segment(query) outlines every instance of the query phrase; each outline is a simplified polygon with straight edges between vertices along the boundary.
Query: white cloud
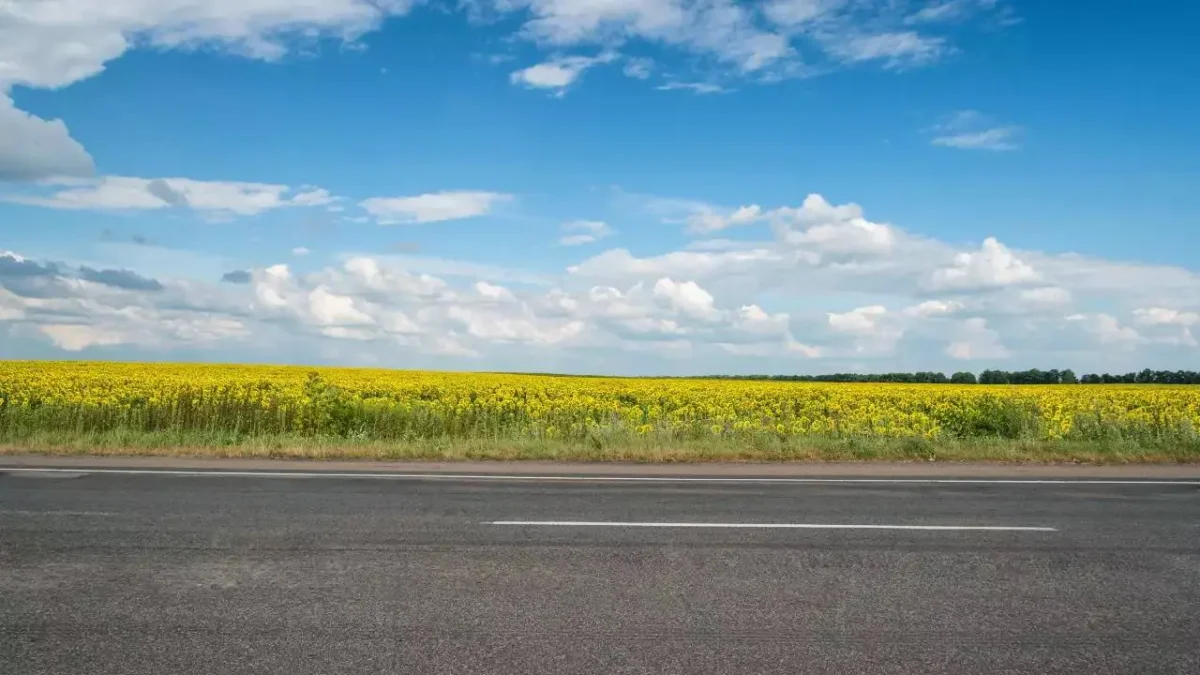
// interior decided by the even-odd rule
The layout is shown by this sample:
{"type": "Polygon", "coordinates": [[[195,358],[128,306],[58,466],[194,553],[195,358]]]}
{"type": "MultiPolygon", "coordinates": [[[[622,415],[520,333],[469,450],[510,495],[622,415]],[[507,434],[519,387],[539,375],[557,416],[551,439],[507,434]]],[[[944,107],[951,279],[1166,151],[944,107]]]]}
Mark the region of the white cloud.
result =
{"type": "Polygon", "coordinates": [[[592,243],[612,235],[616,232],[606,223],[602,221],[582,220],[577,220],[565,223],[559,228],[563,234],[559,240],[559,244],[565,246],[575,246],[592,243]]]}
{"type": "Polygon", "coordinates": [[[847,4],[847,0],[770,0],[763,5],[763,12],[774,23],[792,28],[812,23],[826,17],[847,4]]]}
{"type": "Polygon", "coordinates": [[[523,34],[539,42],[562,46],[603,43],[607,39],[621,34],[708,53],[744,71],[753,71],[790,56],[793,52],[785,37],[756,27],[753,12],[731,0],[715,0],[711,2],[682,4],[673,0],[618,0],[614,2],[595,2],[591,0],[507,0],[490,4],[502,11],[528,10],[533,17],[524,24],[523,34]]]}
{"type": "Polygon", "coordinates": [[[852,203],[834,207],[819,194],[809,194],[799,208],[784,207],[767,213],[766,217],[773,221],[776,233],[784,243],[833,254],[875,254],[888,252],[897,245],[897,235],[889,225],[870,221],[865,218],[861,206],[852,203]]]}
{"type": "Polygon", "coordinates": [[[1000,0],[937,0],[929,2],[923,7],[907,16],[904,22],[909,25],[932,24],[960,21],[969,18],[974,14],[989,13],[1003,25],[1019,22],[1012,13],[1011,9],[1000,0]]]}
{"type": "Polygon", "coordinates": [[[1077,323],[1082,326],[1084,330],[1095,338],[1101,345],[1115,345],[1123,347],[1129,347],[1144,340],[1143,337],[1132,327],[1122,325],[1117,317],[1104,313],[1097,313],[1093,314],[1076,314],[1066,317],[1066,321],[1077,323]]]}
{"type": "Polygon", "coordinates": [[[856,334],[869,334],[877,329],[880,318],[887,314],[887,310],[884,306],[875,305],[856,309],[846,313],[828,313],[828,323],[833,331],[856,334]]]}
{"type": "Polygon", "coordinates": [[[1138,323],[1149,325],[1172,325],[1187,326],[1200,325],[1200,313],[1196,312],[1181,311],[1173,309],[1157,307],[1135,309],[1134,314],[1138,323]]]}
{"type": "Polygon", "coordinates": [[[511,195],[481,191],[444,191],[407,197],[374,197],[359,202],[361,207],[382,224],[438,222],[486,215],[499,203],[511,200],[511,195]]]}
{"type": "Polygon", "coordinates": [[[655,297],[674,309],[691,316],[703,319],[717,319],[718,313],[714,306],[714,297],[707,291],[693,281],[677,282],[669,278],[662,278],[655,283],[653,291],[655,297]]]}
{"type": "Polygon", "coordinates": [[[77,352],[92,346],[103,346],[124,343],[125,337],[120,333],[112,330],[77,324],[45,324],[38,327],[55,345],[68,352],[77,352]]]}
{"type": "MultiPolygon", "coordinates": [[[[15,109],[8,94],[14,86],[57,89],[100,74],[108,63],[138,46],[183,50],[214,50],[269,62],[308,49],[327,38],[349,43],[393,17],[405,15],[418,0],[108,0],[9,0],[0,7],[0,179],[31,180],[93,174],[93,160],[60,120],[44,120],[15,109]]],[[[920,33],[904,24],[932,24],[952,14],[956,19],[978,15],[998,3],[951,1],[910,13],[906,3],[834,0],[773,0],[760,8],[729,0],[686,1],[662,0],[470,0],[462,4],[473,12],[521,13],[526,19],[519,35],[551,48],[610,46],[633,39],[714,57],[726,72],[702,73],[704,80],[728,74],[770,81],[829,70],[829,63],[814,67],[800,58],[801,51],[842,62],[878,61],[891,68],[931,62],[952,50],[945,37],[920,33]]],[[[562,93],[589,68],[621,58],[607,49],[596,56],[558,56],[510,74],[513,83],[562,93]]],[[[935,143],[960,147],[1001,149],[1012,146],[1013,126],[939,136],[935,143]]],[[[687,89],[697,93],[717,93],[725,89],[709,81],[690,82],[672,77],[660,89],[687,89]]],[[[627,58],[622,71],[631,78],[648,79],[653,63],[644,57],[627,58]]],[[[318,190],[295,196],[296,205],[327,204],[331,196],[318,190]]]]}
{"type": "Polygon", "coordinates": [[[960,149],[1001,151],[1014,150],[1020,147],[1012,140],[1021,129],[1010,126],[993,128],[971,132],[961,132],[935,137],[931,143],[935,145],[960,149]]]}
{"type": "Polygon", "coordinates": [[[925,64],[936,60],[948,50],[946,39],[922,35],[914,31],[893,32],[849,36],[837,35],[826,38],[826,48],[835,56],[851,63],[870,61],[884,61],[885,67],[894,69],[925,64]]]}
{"type": "MultiPolygon", "coordinates": [[[[321,188],[310,188],[291,197],[291,203],[300,206],[322,206],[332,204],[337,198],[332,195],[329,191],[321,188]]],[[[342,211],[342,207],[332,206],[328,210],[332,212],[342,211]]]]}
{"type": "Polygon", "coordinates": [[[371,257],[363,256],[354,256],[345,261],[343,269],[348,280],[356,286],[366,291],[403,296],[434,297],[442,293],[448,286],[444,281],[428,274],[415,274],[401,267],[389,265],[371,257]]]}
{"type": "Polygon", "coordinates": [[[717,84],[706,82],[696,82],[674,81],[665,83],[655,88],[660,91],[672,91],[679,90],[690,91],[696,94],[712,94],[727,93],[729,90],[717,84]]]}
{"type": "Polygon", "coordinates": [[[764,262],[781,259],[777,253],[765,248],[759,249],[711,252],[677,251],[649,258],[636,258],[624,249],[612,249],[568,268],[570,274],[582,277],[609,279],[642,278],[691,275],[696,278],[723,276],[752,271],[764,262]]]}
{"type": "Polygon", "coordinates": [[[515,71],[510,74],[510,82],[530,88],[559,90],[559,94],[576,81],[588,69],[597,65],[609,63],[616,59],[616,53],[605,52],[595,57],[574,56],[562,57],[515,71]]]}
{"type": "Polygon", "coordinates": [[[1033,306],[1050,307],[1059,307],[1069,304],[1073,298],[1071,292],[1064,288],[1053,286],[1042,287],[1022,290],[1019,296],[1021,300],[1033,306]]]}
{"type": "Polygon", "coordinates": [[[58,89],[101,73],[107,64],[139,44],[164,49],[216,49],[260,60],[275,60],[292,51],[299,44],[311,44],[324,37],[350,41],[378,27],[387,17],[408,13],[410,0],[156,0],[149,2],[142,0],[8,0],[0,4],[0,180],[34,181],[49,178],[92,175],[94,168],[91,156],[69,133],[61,120],[46,121],[15,109],[8,94],[13,86],[58,89]]]}
{"type": "MultiPolygon", "coordinates": [[[[71,137],[63,120],[45,120],[15,108],[11,99],[0,90],[0,181],[33,181],[57,177],[91,176],[94,172],[93,160],[81,144],[71,137]]],[[[0,58],[0,73],[3,68],[3,62],[0,58]]]]}
{"type": "Polygon", "coordinates": [[[286,265],[278,264],[252,272],[252,281],[255,297],[262,306],[268,309],[276,309],[286,307],[289,302],[285,295],[291,293],[293,285],[290,270],[286,265]]]}
{"type": "Polygon", "coordinates": [[[919,318],[928,318],[953,314],[963,309],[963,303],[956,301],[951,301],[929,300],[907,308],[902,312],[907,316],[919,318]]]}
{"type": "Polygon", "coordinates": [[[873,254],[887,252],[897,244],[898,235],[890,225],[865,220],[861,207],[854,203],[837,206],[831,204],[818,194],[809,194],[800,207],[783,207],[767,210],[756,204],[746,205],[733,209],[726,209],[701,202],[680,201],[673,205],[659,205],[654,208],[668,208],[664,222],[683,222],[690,234],[707,235],[733,227],[763,222],[771,223],[776,235],[782,242],[791,246],[829,254],[873,254]],[[682,210],[682,218],[675,214],[682,210]]]}
{"type": "Polygon", "coordinates": [[[642,80],[648,79],[654,71],[654,61],[648,58],[630,58],[626,62],[622,70],[623,74],[631,78],[642,80]]]}
{"type": "Polygon", "coordinates": [[[785,313],[770,314],[757,304],[749,304],[739,308],[733,316],[733,325],[736,330],[753,335],[782,335],[790,337],[790,317],[785,313]]]}
{"type": "Polygon", "coordinates": [[[974,317],[968,319],[963,323],[958,340],[951,342],[947,347],[945,353],[953,359],[964,360],[991,360],[1008,358],[1011,354],[1010,350],[1002,344],[998,333],[988,327],[986,319],[979,317],[974,317]]]}
{"type": "Polygon", "coordinates": [[[979,4],[979,0],[945,0],[941,2],[933,2],[923,7],[906,18],[905,22],[909,24],[931,23],[951,20],[961,16],[970,11],[974,5],[979,4]]]}
{"type": "Polygon", "coordinates": [[[327,287],[319,286],[307,294],[308,311],[318,324],[323,326],[369,324],[374,322],[371,317],[356,307],[354,298],[333,293],[327,287]]]}
{"type": "Polygon", "coordinates": [[[305,256],[311,253],[310,249],[306,247],[300,246],[302,247],[294,247],[291,251],[293,255],[298,256],[305,256]]]}
{"type": "Polygon", "coordinates": [[[475,283],[474,287],[477,293],[485,299],[504,302],[511,302],[516,300],[513,294],[505,287],[488,283],[484,281],[480,281],[475,283]]]}
{"type": "Polygon", "coordinates": [[[291,51],[295,42],[323,37],[351,40],[377,27],[385,18],[406,13],[412,4],[405,0],[208,0],[199,3],[194,0],[108,0],[102,3],[85,0],[10,0],[0,7],[0,86],[18,84],[34,87],[59,88],[99,73],[107,63],[139,43],[162,48],[191,49],[213,47],[252,58],[274,60],[291,51]]]}
{"type": "Polygon", "coordinates": [[[793,340],[786,343],[786,349],[790,352],[799,354],[807,358],[819,358],[823,356],[824,352],[821,348],[808,345],[793,340]]]}
{"type": "Polygon", "coordinates": [[[905,314],[898,316],[890,312],[883,305],[872,305],[858,308],[846,313],[827,313],[828,328],[833,332],[854,337],[851,352],[858,355],[890,355],[908,328],[901,321],[905,314]]]}
{"type": "Polygon", "coordinates": [[[706,206],[685,218],[689,231],[695,234],[709,234],[733,226],[750,224],[762,219],[763,215],[762,210],[758,205],[750,205],[740,207],[728,213],[719,212],[706,206]]]}
{"type": "MultiPolygon", "coordinates": [[[[832,65],[875,61],[890,69],[929,63],[954,50],[945,36],[916,31],[910,24],[914,14],[909,3],[886,0],[771,0],[759,6],[728,0],[689,2],[666,0],[475,0],[471,6],[484,6],[499,13],[528,12],[529,17],[519,34],[540,44],[558,47],[609,45],[635,39],[713,57],[735,75],[749,75],[767,81],[828,70],[832,65]]],[[[982,1],[978,6],[964,7],[958,18],[982,15],[987,8],[982,1]]],[[[542,79],[557,82],[575,78],[546,70],[542,79]]],[[[701,93],[715,91],[715,85],[704,84],[692,89],[701,93]]],[[[627,75],[642,77],[640,66],[627,66],[627,75]]],[[[668,89],[689,87],[684,82],[668,89]]],[[[926,21],[922,31],[933,27],[926,21]]]]}
{"type": "Polygon", "coordinates": [[[155,179],[115,176],[106,176],[93,180],[78,182],[52,191],[48,194],[16,194],[3,197],[8,201],[60,209],[89,210],[153,210],[171,208],[186,208],[214,214],[253,215],[282,207],[319,205],[326,202],[315,202],[312,191],[289,196],[290,189],[287,185],[228,181],[206,181],[183,178],[161,178],[155,179]]]}
{"type": "Polygon", "coordinates": [[[985,239],[978,252],[963,252],[956,255],[951,266],[937,270],[933,273],[931,285],[935,289],[955,289],[966,290],[1006,286],[1038,280],[1038,273],[992,236],[985,239]]]}
{"type": "Polygon", "coordinates": [[[1009,151],[1019,149],[1018,137],[1022,131],[1021,127],[1012,125],[996,125],[978,111],[968,110],[955,113],[934,127],[935,135],[931,141],[932,145],[968,150],[1009,151]]]}
{"type": "MultiPolygon", "coordinates": [[[[147,350],[213,350],[213,359],[328,359],[411,367],[456,367],[462,355],[480,359],[475,368],[658,372],[795,372],[797,359],[822,359],[813,370],[952,369],[954,360],[1011,359],[1012,368],[1053,363],[1083,371],[1177,368],[1196,353],[1195,327],[1200,325],[1200,275],[1182,268],[1112,261],[1078,255],[1009,250],[993,239],[970,251],[867,219],[861,207],[809,195],[799,207],[718,207],[680,199],[652,215],[681,224],[706,208],[725,219],[744,218],[773,225],[761,240],[705,241],[701,250],[670,250],[641,258],[619,248],[584,259],[561,275],[413,255],[322,254],[340,262],[310,271],[279,265],[251,267],[221,258],[201,266],[162,263],[156,247],[120,261],[51,261],[0,253],[0,332],[9,356],[21,358],[31,341],[117,358],[143,358],[147,350]],[[844,239],[815,235],[823,229],[855,234],[844,239]],[[237,269],[236,283],[219,283],[222,273],[237,269]],[[691,357],[666,367],[661,357],[691,357]]],[[[565,227],[564,235],[606,232],[599,220],[565,227]]],[[[175,187],[165,182],[149,190],[153,199],[178,201],[175,187]]],[[[283,193],[282,199],[316,189],[303,187],[283,193]]]]}

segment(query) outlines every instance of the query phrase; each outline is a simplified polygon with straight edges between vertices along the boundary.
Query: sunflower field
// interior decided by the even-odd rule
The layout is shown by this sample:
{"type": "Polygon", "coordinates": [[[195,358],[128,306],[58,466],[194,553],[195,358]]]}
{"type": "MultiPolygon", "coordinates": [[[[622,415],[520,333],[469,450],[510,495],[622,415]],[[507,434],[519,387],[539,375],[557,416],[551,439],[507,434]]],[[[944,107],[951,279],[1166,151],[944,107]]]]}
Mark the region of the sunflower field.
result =
{"type": "Polygon", "coordinates": [[[601,444],[642,438],[674,443],[702,440],[735,443],[751,439],[882,438],[951,439],[980,438],[1180,443],[1195,447],[1200,436],[1200,386],[1104,385],[1019,386],[813,383],[687,379],[642,379],[263,366],[74,362],[0,362],[0,437],[9,439],[36,432],[216,432],[241,439],[271,436],[413,442],[446,439],[477,439],[504,443],[524,439],[601,444]]]}

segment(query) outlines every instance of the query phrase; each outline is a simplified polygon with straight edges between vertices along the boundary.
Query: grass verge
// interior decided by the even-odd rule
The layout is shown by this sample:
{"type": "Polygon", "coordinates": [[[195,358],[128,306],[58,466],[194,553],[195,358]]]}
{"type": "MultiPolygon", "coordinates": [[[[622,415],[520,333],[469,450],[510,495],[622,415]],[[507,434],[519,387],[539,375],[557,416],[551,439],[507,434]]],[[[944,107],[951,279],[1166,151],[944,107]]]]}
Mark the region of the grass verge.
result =
{"type": "Polygon", "coordinates": [[[0,455],[39,454],[86,456],[170,456],[179,457],[338,460],[500,460],[667,463],[734,461],[786,462],[799,461],[987,461],[991,462],[1120,464],[1139,463],[1200,463],[1200,443],[1161,443],[1115,439],[1083,441],[992,438],[958,438],[938,439],[843,436],[780,437],[769,435],[746,440],[631,438],[608,444],[546,439],[447,438],[406,441],[359,440],[342,438],[278,435],[240,436],[231,433],[115,430],[90,432],[8,430],[0,433],[0,455]]]}

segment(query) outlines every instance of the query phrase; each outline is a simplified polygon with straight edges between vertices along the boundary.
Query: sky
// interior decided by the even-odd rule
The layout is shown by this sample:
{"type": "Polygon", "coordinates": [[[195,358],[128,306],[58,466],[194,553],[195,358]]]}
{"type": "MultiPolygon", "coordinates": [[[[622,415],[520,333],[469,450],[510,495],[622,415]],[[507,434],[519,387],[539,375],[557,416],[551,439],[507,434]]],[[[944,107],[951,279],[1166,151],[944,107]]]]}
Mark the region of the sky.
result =
{"type": "Polygon", "coordinates": [[[1181,1],[1067,3],[1026,0],[762,0],[0,0],[0,358],[296,363],[433,369],[663,375],[1071,368],[1081,372],[1200,368],[1200,55],[1200,4],[1181,1]]]}

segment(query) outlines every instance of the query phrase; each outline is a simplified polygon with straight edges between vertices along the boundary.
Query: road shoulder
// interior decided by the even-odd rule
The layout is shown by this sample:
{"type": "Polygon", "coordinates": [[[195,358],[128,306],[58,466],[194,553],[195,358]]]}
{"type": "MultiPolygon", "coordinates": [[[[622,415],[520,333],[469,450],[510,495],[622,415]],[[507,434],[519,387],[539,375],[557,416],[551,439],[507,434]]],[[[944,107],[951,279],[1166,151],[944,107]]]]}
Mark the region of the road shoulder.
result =
{"type": "Polygon", "coordinates": [[[503,462],[440,462],[324,461],[157,457],[71,457],[26,454],[0,457],[0,471],[11,468],[198,470],[229,471],[296,471],[311,472],[485,475],[656,476],[739,477],[901,477],[1119,479],[1200,479],[1200,464],[1132,464],[1126,465],[1028,464],[966,462],[850,462],[637,464],[623,463],[572,463],[525,461],[503,462]]]}

